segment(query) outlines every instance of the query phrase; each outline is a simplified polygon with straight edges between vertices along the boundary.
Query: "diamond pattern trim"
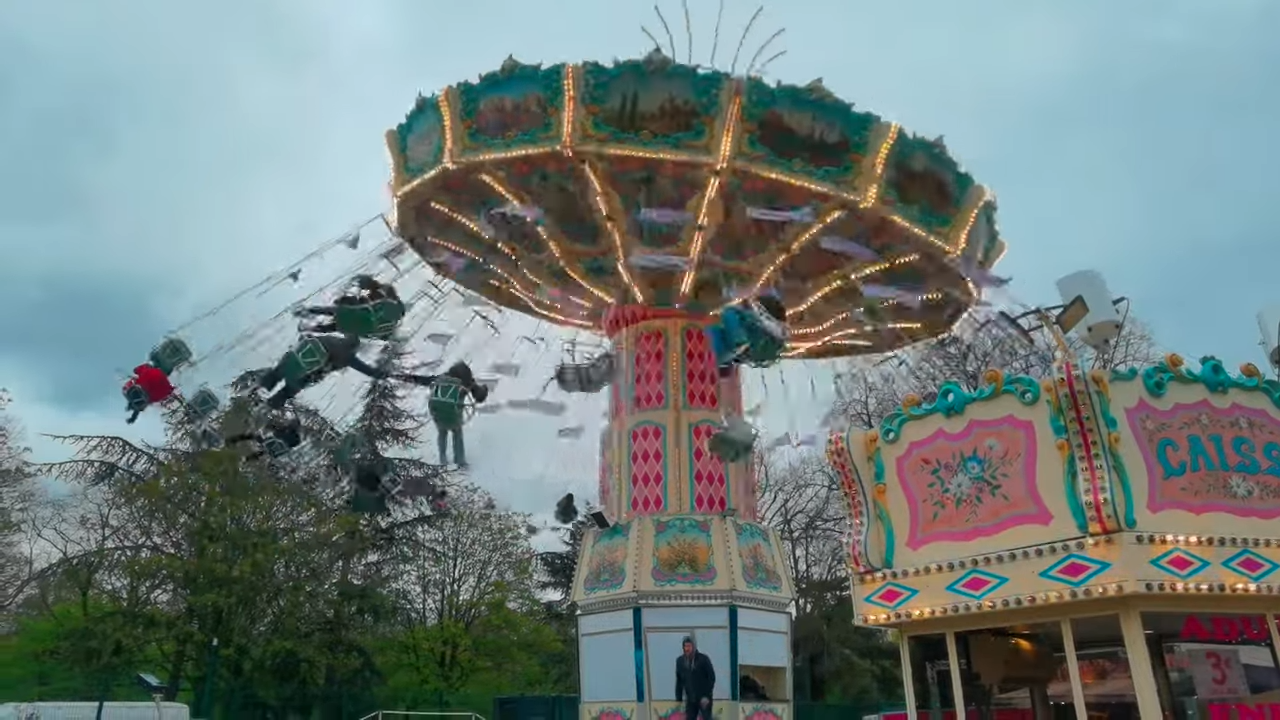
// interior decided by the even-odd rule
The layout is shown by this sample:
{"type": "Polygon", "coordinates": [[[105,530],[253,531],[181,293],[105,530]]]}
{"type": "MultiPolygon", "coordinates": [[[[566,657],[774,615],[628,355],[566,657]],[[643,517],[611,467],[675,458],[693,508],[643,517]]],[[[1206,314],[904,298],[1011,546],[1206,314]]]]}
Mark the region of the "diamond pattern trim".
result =
{"type": "Polygon", "coordinates": [[[1111,563],[1076,553],[1072,553],[1063,557],[1038,574],[1040,577],[1072,587],[1081,587],[1112,567],[1111,563]]]}
{"type": "Polygon", "coordinates": [[[865,602],[890,610],[895,610],[919,594],[919,590],[894,582],[889,582],[864,597],[865,602]]]}
{"type": "Polygon", "coordinates": [[[1150,565],[1181,580],[1190,579],[1201,572],[1210,565],[1209,561],[1181,548],[1173,548],[1149,561],[1150,565]]]}
{"type": "Polygon", "coordinates": [[[666,435],[664,426],[651,422],[641,422],[632,427],[630,434],[630,481],[630,512],[639,515],[659,514],[665,510],[667,499],[665,482],[666,472],[666,435]]]}
{"type": "Polygon", "coordinates": [[[611,467],[612,449],[610,445],[611,435],[610,429],[607,425],[601,434],[599,450],[599,501],[607,516],[611,516],[613,512],[611,508],[612,494],[612,476],[611,467]]]}
{"type": "Polygon", "coordinates": [[[638,412],[663,409],[667,406],[668,394],[666,360],[667,341],[665,333],[661,330],[648,330],[640,333],[636,339],[632,371],[633,385],[632,410],[638,412]]]}
{"type": "Polygon", "coordinates": [[[972,569],[962,575],[946,587],[948,591],[961,596],[976,600],[982,600],[1009,582],[1009,578],[979,569],[972,569]]]}
{"type": "Polygon", "coordinates": [[[683,340],[684,406],[689,409],[699,409],[716,410],[720,408],[718,367],[705,329],[696,325],[685,325],[682,330],[683,340]]]}
{"type": "Polygon", "coordinates": [[[713,421],[704,421],[690,425],[690,489],[694,513],[723,513],[729,505],[728,477],[723,462],[708,450],[708,439],[719,429],[719,425],[713,421]]]}
{"type": "Polygon", "coordinates": [[[1244,549],[1222,562],[1223,567],[1241,575],[1253,582],[1258,582],[1268,577],[1280,568],[1280,564],[1252,550],[1244,549]]]}

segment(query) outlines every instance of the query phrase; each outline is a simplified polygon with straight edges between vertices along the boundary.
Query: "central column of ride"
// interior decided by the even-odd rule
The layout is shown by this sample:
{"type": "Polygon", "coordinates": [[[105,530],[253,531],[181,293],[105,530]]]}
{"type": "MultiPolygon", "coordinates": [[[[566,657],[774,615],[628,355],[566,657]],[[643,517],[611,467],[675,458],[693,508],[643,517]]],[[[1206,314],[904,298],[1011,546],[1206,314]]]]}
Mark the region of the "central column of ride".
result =
{"type": "Polygon", "coordinates": [[[707,450],[707,440],[721,427],[723,416],[743,413],[737,372],[722,381],[706,330],[712,319],[679,311],[631,305],[613,307],[604,315],[604,329],[618,360],[617,378],[610,388],[608,421],[601,438],[600,501],[611,523],[637,516],[688,514],[727,514],[751,520],[757,516],[753,470],[748,462],[726,466],[707,450]]]}
{"type": "Polygon", "coordinates": [[[716,683],[711,698],[717,719],[736,720],[742,710],[790,717],[790,607],[793,591],[775,532],[757,522],[754,470],[749,462],[725,464],[708,450],[708,441],[728,416],[743,414],[738,373],[721,378],[706,329],[715,319],[672,309],[620,304],[606,312],[602,324],[617,359],[617,373],[610,388],[608,421],[601,437],[599,490],[608,526],[592,530],[584,540],[573,593],[578,608],[581,718],[595,720],[681,718],[684,705],[675,699],[676,662],[684,639],[690,636],[715,667],[716,683]],[[740,696],[740,675],[761,686],[770,702],[740,696]]]}

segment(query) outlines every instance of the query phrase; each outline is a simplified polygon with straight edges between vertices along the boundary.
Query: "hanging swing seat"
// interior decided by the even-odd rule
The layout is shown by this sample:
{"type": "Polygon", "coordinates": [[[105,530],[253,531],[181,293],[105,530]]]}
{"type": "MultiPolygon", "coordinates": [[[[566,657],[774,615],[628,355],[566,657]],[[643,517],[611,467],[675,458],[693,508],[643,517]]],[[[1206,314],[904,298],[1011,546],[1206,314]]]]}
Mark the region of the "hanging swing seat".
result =
{"type": "Polygon", "coordinates": [[[752,427],[740,418],[730,418],[723,427],[708,439],[708,450],[727,464],[747,459],[751,454],[756,440],[756,432],[752,427]]]}
{"type": "Polygon", "coordinates": [[[194,419],[201,420],[208,418],[214,414],[220,407],[220,400],[212,390],[202,387],[186,401],[186,405],[189,413],[194,419]]]}
{"type": "Polygon", "coordinates": [[[150,352],[148,359],[149,363],[167,375],[171,375],[181,366],[190,362],[194,356],[188,344],[179,338],[166,338],[150,352]]]}
{"type": "Polygon", "coordinates": [[[262,440],[261,445],[262,449],[273,459],[279,459],[290,453],[291,449],[283,440],[274,436],[268,436],[262,440]]]}
{"type": "Polygon", "coordinates": [[[383,339],[390,337],[407,312],[403,303],[395,299],[385,298],[373,302],[353,305],[340,305],[335,308],[334,322],[340,333],[364,338],[383,339]]]}
{"type": "Polygon", "coordinates": [[[286,383],[293,385],[304,385],[316,373],[326,367],[330,360],[329,354],[323,343],[318,338],[310,337],[302,340],[286,354],[282,367],[282,375],[286,383]]]}
{"type": "Polygon", "coordinates": [[[195,433],[196,441],[203,449],[212,450],[222,448],[225,443],[222,435],[213,428],[205,424],[201,424],[197,428],[195,433]]]}
{"type": "Polygon", "coordinates": [[[386,496],[380,493],[372,492],[357,488],[351,496],[350,507],[353,512],[362,514],[375,515],[388,513],[389,509],[386,496]]]}
{"type": "Polygon", "coordinates": [[[615,372],[616,361],[613,353],[606,352],[586,363],[565,363],[558,366],[555,373],[556,384],[564,393],[599,393],[612,382],[615,372]]]}

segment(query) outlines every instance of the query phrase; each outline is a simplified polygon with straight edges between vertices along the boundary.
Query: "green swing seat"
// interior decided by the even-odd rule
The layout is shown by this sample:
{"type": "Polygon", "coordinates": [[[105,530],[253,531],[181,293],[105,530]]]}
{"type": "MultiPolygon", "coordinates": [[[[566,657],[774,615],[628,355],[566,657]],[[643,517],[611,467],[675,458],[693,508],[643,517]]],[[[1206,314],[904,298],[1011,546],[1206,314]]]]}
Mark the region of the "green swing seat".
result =
{"type": "Polygon", "coordinates": [[[453,429],[462,427],[464,420],[467,392],[467,388],[457,379],[446,375],[440,377],[432,384],[430,397],[428,403],[428,411],[433,421],[440,427],[453,429]]]}
{"type": "Polygon", "coordinates": [[[208,418],[216,412],[220,406],[220,401],[214,392],[207,388],[200,388],[187,402],[187,406],[190,413],[195,419],[200,420],[208,418]]]}
{"type": "Polygon", "coordinates": [[[364,338],[383,339],[390,337],[406,313],[405,305],[398,300],[382,299],[374,302],[355,305],[340,305],[335,309],[334,322],[340,333],[364,338]]]}
{"type": "Polygon", "coordinates": [[[779,361],[785,348],[785,342],[765,333],[758,333],[752,338],[743,355],[745,362],[756,367],[769,367],[779,361]]]}
{"type": "Polygon", "coordinates": [[[302,385],[315,373],[323,369],[329,362],[329,355],[323,343],[318,338],[305,338],[287,353],[281,368],[283,377],[286,383],[293,386],[302,385]]]}
{"type": "Polygon", "coordinates": [[[732,463],[747,459],[751,455],[756,439],[756,433],[748,424],[737,418],[731,418],[727,424],[708,439],[708,450],[725,463],[732,463]]]}
{"type": "Polygon", "coordinates": [[[177,338],[166,338],[150,352],[148,359],[149,363],[167,375],[172,375],[175,370],[193,359],[193,353],[185,341],[177,338]]]}

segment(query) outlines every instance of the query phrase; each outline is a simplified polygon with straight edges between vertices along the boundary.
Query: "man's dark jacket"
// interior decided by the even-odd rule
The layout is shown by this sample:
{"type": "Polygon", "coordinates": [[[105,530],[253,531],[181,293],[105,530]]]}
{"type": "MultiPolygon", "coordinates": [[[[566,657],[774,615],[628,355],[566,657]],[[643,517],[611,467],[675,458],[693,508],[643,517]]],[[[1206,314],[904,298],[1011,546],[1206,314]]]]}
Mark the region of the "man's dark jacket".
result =
{"type": "Polygon", "coordinates": [[[692,665],[686,656],[681,654],[676,663],[676,683],[675,694],[677,701],[684,701],[690,705],[704,698],[712,699],[715,682],[715,673],[711,662],[708,656],[694,650],[692,665]]]}

